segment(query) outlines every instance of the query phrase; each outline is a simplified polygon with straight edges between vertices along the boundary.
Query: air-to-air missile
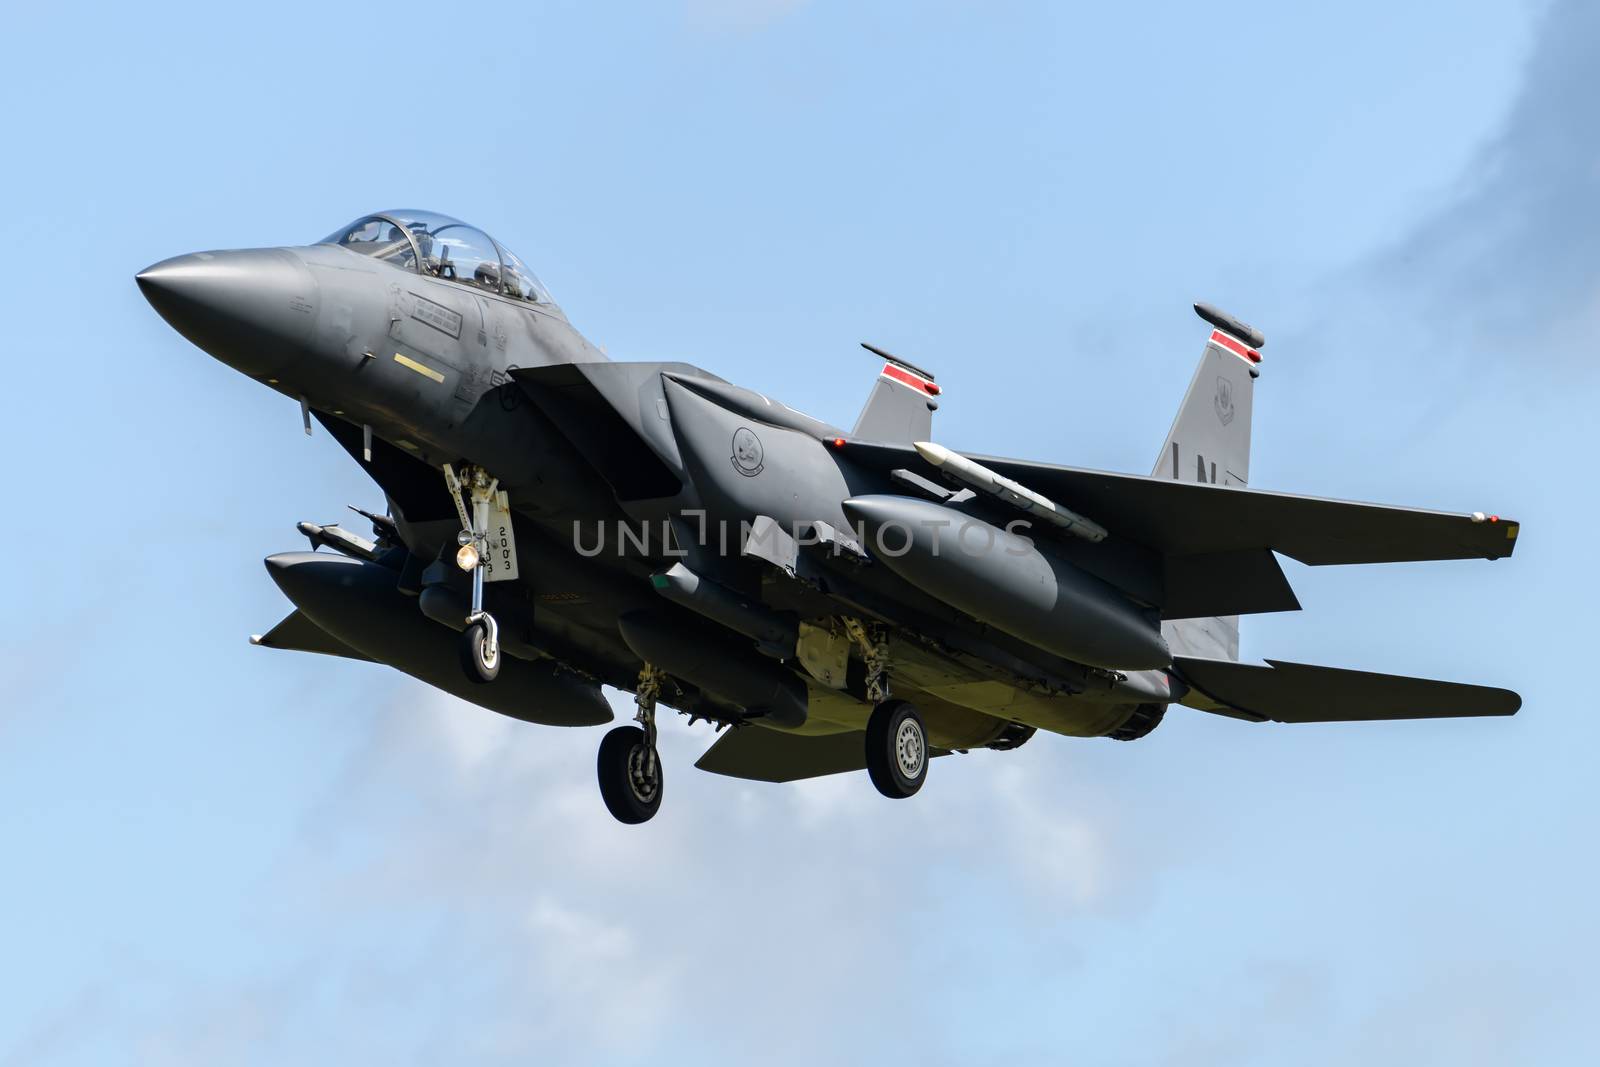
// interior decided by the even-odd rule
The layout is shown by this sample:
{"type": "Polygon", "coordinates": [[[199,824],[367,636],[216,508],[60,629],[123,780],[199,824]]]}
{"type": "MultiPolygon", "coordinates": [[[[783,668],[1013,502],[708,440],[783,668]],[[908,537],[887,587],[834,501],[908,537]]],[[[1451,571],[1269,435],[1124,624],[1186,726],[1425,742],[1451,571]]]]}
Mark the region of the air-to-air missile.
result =
{"type": "Polygon", "coordinates": [[[932,442],[914,442],[914,448],[921,457],[940,472],[976,490],[993,496],[1010,506],[1030,516],[1059,527],[1074,536],[1093,543],[1103,541],[1108,534],[1103,527],[1017,482],[1003,476],[979,463],[932,442]]]}

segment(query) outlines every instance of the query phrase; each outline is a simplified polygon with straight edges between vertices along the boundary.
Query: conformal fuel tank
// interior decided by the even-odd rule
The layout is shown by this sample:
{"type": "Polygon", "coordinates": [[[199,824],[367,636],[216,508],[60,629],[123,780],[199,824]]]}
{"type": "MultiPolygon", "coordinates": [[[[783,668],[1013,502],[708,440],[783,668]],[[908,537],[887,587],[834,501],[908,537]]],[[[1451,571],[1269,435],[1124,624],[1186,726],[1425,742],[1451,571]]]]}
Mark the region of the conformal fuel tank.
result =
{"type": "Polygon", "coordinates": [[[558,669],[552,661],[532,662],[503,655],[500,676],[491,684],[468,683],[457,659],[457,633],[423,616],[416,602],[396,590],[397,572],[332,553],[291,552],[270,556],[265,562],[272,579],[307,619],[351,648],[458,697],[497,712],[534,723],[563,726],[598,725],[612,720],[612,712],[597,686],[558,669]]]}
{"type": "Polygon", "coordinates": [[[977,619],[1027,643],[1076,662],[1109,669],[1134,670],[1165,668],[1172,660],[1156,620],[1113,586],[1057,558],[1046,546],[949,507],[915,498],[887,494],[851,498],[842,505],[853,523],[862,524],[871,557],[928,594],[977,619]]]}

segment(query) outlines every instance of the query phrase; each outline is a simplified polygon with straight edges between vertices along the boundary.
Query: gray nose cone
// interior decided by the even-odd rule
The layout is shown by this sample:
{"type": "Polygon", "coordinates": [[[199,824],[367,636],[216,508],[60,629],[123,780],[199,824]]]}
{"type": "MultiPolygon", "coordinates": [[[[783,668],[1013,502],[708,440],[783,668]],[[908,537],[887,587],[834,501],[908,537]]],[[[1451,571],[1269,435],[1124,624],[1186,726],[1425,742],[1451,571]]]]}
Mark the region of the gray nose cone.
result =
{"type": "Polygon", "coordinates": [[[287,250],[274,248],[195,253],[161,261],[136,274],[136,280],[145,298],[172,327],[213,356],[247,374],[269,374],[291,362],[312,335],[318,303],[315,280],[300,257],[287,250]]]}

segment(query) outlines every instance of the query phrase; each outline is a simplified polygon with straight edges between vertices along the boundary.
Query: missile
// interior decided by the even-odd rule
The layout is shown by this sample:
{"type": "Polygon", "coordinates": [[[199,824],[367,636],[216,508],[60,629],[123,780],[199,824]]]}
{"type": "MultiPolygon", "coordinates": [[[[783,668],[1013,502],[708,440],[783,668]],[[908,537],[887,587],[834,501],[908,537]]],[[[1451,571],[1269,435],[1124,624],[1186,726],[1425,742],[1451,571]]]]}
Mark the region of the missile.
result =
{"type": "Polygon", "coordinates": [[[377,514],[353,505],[347,505],[348,509],[367,519],[371,522],[374,535],[384,538],[393,539],[398,539],[398,527],[392,516],[377,514]]]}
{"type": "Polygon", "coordinates": [[[1050,546],[1002,529],[957,509],[918,498],[889,495],[867,495],[846,500],[842,507],[852,521],[864,527],[872,559],[925,593],[967,615],[1031,645],[1081,664],[1121,671],[1158,670],[1172,662],[1156,616],[1110,584],[1052,553],[1050,546]]]}
{"type": "Polygon", "coordinates": [[[1107,532],[1103,527],[1038,493],[970,459],[933,442],[915,442],[914,446],[920,456],[928,463],[954,479],[978,491],[988,494],[1017,509],[1037,517],[1089,542],[1098,543],[1106,538],[1107,532]]]}
{"type": "Polygon", "coordinates": [[[306,521],[297,524],[297,531],[307,537],[314,549],[319,546],[329,547],[348,556],[370,562],[375,562],[379,554],[374,543],[344,529],[336,524],[322,525],[306,521]]]}

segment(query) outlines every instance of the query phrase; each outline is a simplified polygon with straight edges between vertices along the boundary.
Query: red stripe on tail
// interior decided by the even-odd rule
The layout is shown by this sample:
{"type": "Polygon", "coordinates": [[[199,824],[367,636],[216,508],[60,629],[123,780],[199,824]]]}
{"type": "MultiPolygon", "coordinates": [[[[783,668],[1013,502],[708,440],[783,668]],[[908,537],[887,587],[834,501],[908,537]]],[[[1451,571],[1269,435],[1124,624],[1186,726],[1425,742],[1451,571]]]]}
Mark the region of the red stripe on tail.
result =
{"type": "Polygon", "coordinates": [[[1213,330],[1209,341],[1228,350],[1252,363],[1260,363],[1263,359],[1258,351],[1246,345],[1236,338],[1220,330],[1213,330]]]}
{"type": "Polygon", "coordinates": [[[940,387],[933,382],[896,365],[891,363],[885,363],[881,375],[909,386],[932,396],[940,395],[940,387]]]}

